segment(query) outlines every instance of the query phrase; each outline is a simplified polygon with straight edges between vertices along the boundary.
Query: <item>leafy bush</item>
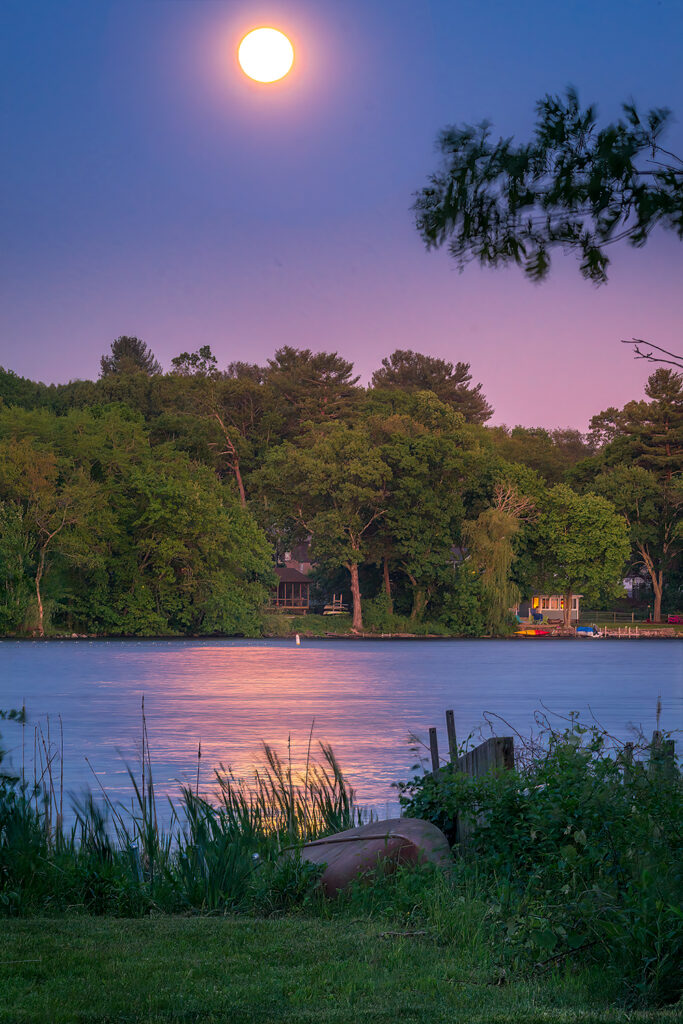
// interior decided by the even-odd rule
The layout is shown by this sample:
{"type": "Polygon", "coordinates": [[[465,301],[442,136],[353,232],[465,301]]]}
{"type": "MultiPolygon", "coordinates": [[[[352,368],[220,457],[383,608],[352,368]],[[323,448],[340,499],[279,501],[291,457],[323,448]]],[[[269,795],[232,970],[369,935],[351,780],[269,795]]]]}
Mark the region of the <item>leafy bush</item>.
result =
{"type": "Polygon", "coordinates": [[[487,632],[486,603],[480,577],[466,565],[461,565],[455,574],[452,587],[445,591],[442,598],[442,607],[439,621],[450,633],[463,636],[480,636],[487,632]]]}
{"type": "Polygon", "coordinates": [[[537,752],[515,770],[475,779],[447,768],[402,785],[400,797],[405,813],[432,821],[454,842],[458,817],[471,828],[464,857],[488,883],[508,957],[514,962],[525,960],[553,962],[576,956],[593,959],[620,978],[633,1002],[669,1003],[681,997],[683,947],[683,845],[681,830],[683,804],[679,767],[652,755],[648,764],[627,765],[607,752],[603,733],[596,728],[587,729],[575,722],[563,735],[551,735],[547,749],[537,752]]]}

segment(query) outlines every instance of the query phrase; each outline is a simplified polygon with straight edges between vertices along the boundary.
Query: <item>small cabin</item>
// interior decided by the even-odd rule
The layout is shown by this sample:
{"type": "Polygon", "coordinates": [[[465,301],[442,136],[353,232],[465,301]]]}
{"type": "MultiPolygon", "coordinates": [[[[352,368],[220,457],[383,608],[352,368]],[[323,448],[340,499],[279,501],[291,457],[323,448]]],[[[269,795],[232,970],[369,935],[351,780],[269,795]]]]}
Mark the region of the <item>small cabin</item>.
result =
{"type": "MultiPolygon", "coordinates": [[[[540,621],[539,616],[546,621],[562,621],[564,617],[565,600],[563,595],[540,595],[534,595],[529,599],[521,602],[516,612],[520,618],[526,618],[530,622],[536,620],[540,621]]],[[[580,606],[580,600],[583,595],[572,595],[572,603],[570,620],[574,623],[579,622],[580,606]]]]}
{"type": "Polygon", "coordinates": [[[304,574],[296,569],[288,567],[275,567],[275,572],[278,578],[278,584],[277,591],[272,594],[270,604],[272,608],[298,615],[305,615],[309,608],[309,601],[310,581],[304,574]]]}

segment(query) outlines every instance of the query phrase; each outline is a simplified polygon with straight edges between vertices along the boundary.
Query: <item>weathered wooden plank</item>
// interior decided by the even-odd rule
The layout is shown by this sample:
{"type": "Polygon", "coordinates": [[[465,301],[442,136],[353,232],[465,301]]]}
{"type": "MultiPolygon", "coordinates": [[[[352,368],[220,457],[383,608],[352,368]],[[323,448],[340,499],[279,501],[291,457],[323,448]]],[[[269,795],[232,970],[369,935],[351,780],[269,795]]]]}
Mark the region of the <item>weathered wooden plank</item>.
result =
{"type": "Polygon", "coordinates": [[[500,755],[501,767],[506,770],[513,770],[515,766],[514,749],[514,739],[511,737],[499,737],[498,740],[500,755]]]}
{"type": "Polygon", "coordinates": [[[440,767],[439,762],[438,745],[437,730],[434,726],[429,729],[429,737],[431,757],[432,767],[432,772],[437,773],[440,767]]]}
{"type": "MultiPolygon", "coordinates": [[[[490,771],[510,769],[514,767],[514,739],[510,737],[491,737],[482,744],[458,758],[455,763],[456,769],[476,778],[481,777],[490,771]]],[[[467,844],[472,827],[469,823],[464,821],[458,816],[456,820],[456,844],[463,846],[467,844]]]]}
{"type": "Polygon", "coordinates": [[[493,769],[509,769],[514,767],[514,741],[512,737],[491,737],[474,749],[457,758],[454,766],[459,770],[474,777],[478,777],[493,769]]]}
{"type": "Polygon", "coordinates": [[[453,766],[457,760],[457,742],[454,715],[454,710],[446,710],[446,720],[450,761],[453,766]]]}

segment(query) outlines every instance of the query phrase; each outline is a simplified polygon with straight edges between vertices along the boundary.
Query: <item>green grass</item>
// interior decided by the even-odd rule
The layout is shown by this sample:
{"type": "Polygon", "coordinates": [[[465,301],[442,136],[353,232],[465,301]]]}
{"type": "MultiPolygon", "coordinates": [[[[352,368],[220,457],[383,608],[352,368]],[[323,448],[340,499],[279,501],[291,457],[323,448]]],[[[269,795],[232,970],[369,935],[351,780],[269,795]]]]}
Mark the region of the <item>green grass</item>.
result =
{"type": "Polygon", "coordinates": [[[265,617],[264,631],[267,636],[278,637],[290,637],[298,633],[308,636],[323,636],[327,633],[348,634],[352,632],[352,619],[349,614],[325,616],[314,614],[308,614],[304,616],[296,616],[274,613],[265,617]]]}
{"type": "Polygon", "coordinates": [[[599,972],[554,970],[539,977],[502,984],[499,974],[466,943],[443,944],[427,936],[388,936],[391,925],[345,918],[324,921],[295,916],[277,919],[211,918],[164,918],[140,920],[73,918],[42,920],[4,920],[0,932],[0,1023],[5,1024],[105,1024],[181,1022],[185,1024],[299,1022],[362,1024],[510,1022],[667,1022],[682,1019],[678,1010],[627,1012],[613,1007],[614,994],[599,972]]]}
{"type": "MultiPolygon", "coordinates": [[[[323,637],[329,634],[347,636],[352,634],[352,620],[350,615],[328,616],[309,614],[305,616],[292,616],[276,613],[265,616],[264,632],[266,636],[274,638],[292,638],[298,633],[303,637],[323,637]]],[[[590,619],[582,617],[580,625],[596,625],[613,629],[628,627],[636,628],[644,634],[664,629],[671,630],[677,635],[683,635],[683,624],[652,623],[620,621],[614,624],[610,613],[602,613],[590,619]]],[[[456,634],[448,634],[440,624],[427,622],[413,622],[406,620],[395,625],[394,633],[410,633],[417,635],[459,636],[456,634]]],[[[383,629],[371,627],[366,623],[363,634],[367,636],[379,636],[383,629]]]]}
{"type": "Polygon", "coordinates": [[[679,635],[683,634],[683,623],[675,623],[671,624],[666,622],[658,623],[637,622],[633,623],[625,622],[618,622],[614,624],[611,619],[606,619],[602,621],[598,619],[598,624],[612,629],[632,626],[631,628],[637,627],[639,632],[647,633],[653,631],[658,631],[663,629],[670,630],[679,635]]]}
{"type": "MultiPolygon", "coordinates": [[[[314,637],[330,634],[341,635],[352,635],[352,618],[350,614],[324,616],[315,614],[308,614],[304,616],[290,616],[279,613],[266,615],[264,629],[265,635],[272,637],[292,637],[297,633],[303,636],[314,637]]],[[[444,627],[434,622],[414,621],[397,617],[392,625],[377,626],[365,620],[363,635],[374,636],[391,633],[395,634],[427,635],[450,636],[444,627]]]]}

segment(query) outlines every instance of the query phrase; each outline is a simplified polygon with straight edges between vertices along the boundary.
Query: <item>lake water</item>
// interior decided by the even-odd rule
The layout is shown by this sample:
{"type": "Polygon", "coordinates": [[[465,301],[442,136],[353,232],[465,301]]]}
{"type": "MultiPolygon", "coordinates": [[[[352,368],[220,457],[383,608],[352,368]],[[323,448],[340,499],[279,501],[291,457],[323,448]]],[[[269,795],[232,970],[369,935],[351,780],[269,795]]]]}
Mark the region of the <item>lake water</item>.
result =
{"type": "Polygon", "coordinates": [[[409,777],[416,758],[408,738],[412,732],[426,742],[429,726],[438,726],[441,751],[446,751],[444,710],[453,707],[459,740],[472,733],[492,735],[485,713],[498,714],[508,722],[490,718],[496,734],[529,733],[542,706],[557,714],[579,711],[587,721],[593,716],[612,734],[627,740],[635,726],[650,734],[655,726],[657,698],[662,695],[662,729],[683,729],[683,646],[680,641],[643,640],[466,641],[304,641],[298,649],[292,641],[0,641],[0,708],[26,706],[29,722],[23,732],[13,723],[2,723],[3,747],[10,749],[14,765],[31,777],[35,726],[40,725],[47,740],[48,717],[53,747],[62,719],[64,742],[64,788],[74,794],[96,786],[86,756],[112,799],[131,799],[125,763],[139,764],[141,699],[144,695],[157,792],[176,794],[179,782],[196,778],[198,742],[202,747],[201,781],[208,786],[212,767],[222,762],[244,777],[258,761],[260,741],[268,741],[286,756],[290,737],[295,764],[303,762],[312,722],[315,738],[331,743],[362,804],[382,814],[397,808],[392,783],[409,777]]]}

